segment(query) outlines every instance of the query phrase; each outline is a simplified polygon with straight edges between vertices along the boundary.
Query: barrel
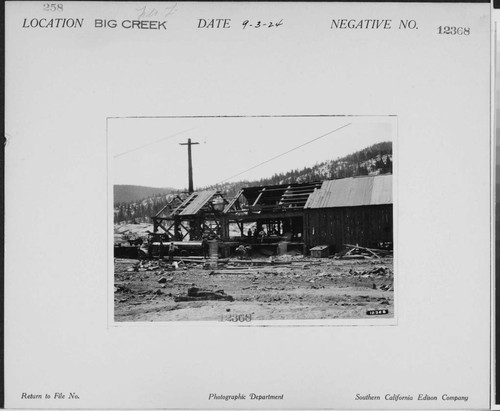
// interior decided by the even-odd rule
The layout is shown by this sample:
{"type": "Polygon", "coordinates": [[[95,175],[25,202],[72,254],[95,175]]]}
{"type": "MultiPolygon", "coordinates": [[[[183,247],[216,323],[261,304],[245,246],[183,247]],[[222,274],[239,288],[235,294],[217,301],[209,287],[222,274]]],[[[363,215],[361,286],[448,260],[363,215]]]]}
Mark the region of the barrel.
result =
{"type": "Polygon", "coordinates": [[[209,252],[210,258],[218,258],[218,242],[213,240],[212,241],[208,241],[209,247],[209,252]]]}
{"type": "Polygon", "coordinates": [[[286,254],[288,250],[288,246],[289,242],[285,241],[281,241],[283,242],[279,242],[278,245],[277,254],[280,255],[286,254]]]}

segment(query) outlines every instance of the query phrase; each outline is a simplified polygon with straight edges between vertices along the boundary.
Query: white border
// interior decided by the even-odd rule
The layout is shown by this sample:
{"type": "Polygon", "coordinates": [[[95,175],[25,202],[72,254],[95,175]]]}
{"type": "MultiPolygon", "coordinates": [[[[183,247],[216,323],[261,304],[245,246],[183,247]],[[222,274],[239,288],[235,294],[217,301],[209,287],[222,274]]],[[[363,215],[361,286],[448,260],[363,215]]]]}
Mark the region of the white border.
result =
{"type": "Polygon", "coordinates": [[[490,366],[490,408],[496,410],[500,410],[500,404],[496,404],[496,354],[495,343],[496,345],[496,329],[495,322],[497,313],[495,301],[496,293],[496,265],[495,261],[496,255],[496,203],[497,199],[496,192],[496,173],[497,159],[496,154],[497,138],[496,134],[497,122],[496,110],[498,101],[496,100],[497,86],[496,70],[497,62],[497,41],[498,23],[493,21],[494,16],[493,7],[491,3],[491,17],[490,21],[491,37],[491,47],[490,68],[491,72],[490,79],[491,89],[490,105],[491,127],[490,147],[491,149],[491,167],[490,188],[491,186],[490,218],[491,224],[490,235],[491,249],[490,253],[491,267],[491,287],[490,291],[491,309],[490,319],[491,323],[490,332],[490,353],[491,357],[490,366]]]}

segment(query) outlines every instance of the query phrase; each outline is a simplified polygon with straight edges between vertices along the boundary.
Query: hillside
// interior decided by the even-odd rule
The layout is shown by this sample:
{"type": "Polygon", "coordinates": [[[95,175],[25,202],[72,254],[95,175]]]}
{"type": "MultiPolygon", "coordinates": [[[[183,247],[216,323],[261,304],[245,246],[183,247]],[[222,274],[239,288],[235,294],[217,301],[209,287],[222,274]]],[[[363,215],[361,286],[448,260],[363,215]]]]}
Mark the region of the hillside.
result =
{"type": "Polygon", "coordinates": [[[158,188],[141,186],[131,185],[114,185],[113,190],[114,200],[114,204],[125,203],[131,203],[139,201],[150,197],[154,197],[167,194],[175,190],[171,188],[158,188]]]}
{"type": "MultiPolygon", "coordinates": [[[[224,193],[228,198],[233,197],[242,187],[306,182],[313,181],[344,178],[353,176],[372,175],[392,173],[392,142],[381,142],[349,155],[303,168],[275,174],[271,177],[253,181],[246,180],[213,185],[205,187],[196,187],[197,190],[215,189],[224,193]]],[[[115,223],[126,222],[150,222],[150,216],[155,215],[168,201],[169,193],[174,193],[174,189],[163,189],[135,186],[115,186],[115,223]],[[119,201],[116,196],[117,188],[124,193],[128,192],[130,197],[133,198],[133,193],[137,193],[134,199],[119,201]],[[119,187],[133,187],[128,191],[119,187]],[[151,195],[144,195],[150,190],[151,195]]]]}
{"type": "Polygon", "coordinates": [[[300,183],[312,181],[336,179],[355,176],[385,174],[392,173],[392,142],[381,142],[349,155],[329,161],[318,163],[312,166],[276,174],[268,178],[252,181],[243,181],[223,183],[201,188],[199,189],[216,189],[227,194],[230,197],[235,195],[242,187],[266,185],[272,185],[294,183],[300,183]]]}

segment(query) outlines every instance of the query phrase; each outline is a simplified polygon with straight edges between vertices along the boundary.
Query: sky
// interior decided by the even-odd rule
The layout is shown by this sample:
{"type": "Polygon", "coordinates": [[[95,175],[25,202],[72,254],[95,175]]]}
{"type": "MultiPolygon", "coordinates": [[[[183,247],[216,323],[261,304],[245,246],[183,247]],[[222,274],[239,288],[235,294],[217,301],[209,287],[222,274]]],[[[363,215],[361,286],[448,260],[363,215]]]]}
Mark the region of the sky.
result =
{"type": "Polygon", "coordinates": [[[250,180],[268,177],[275,173],[298,169],[324,161],[338,158],[379,142],[393,140],[394,117],[331,116],[311,117],[277,117],[153,118],[113,118],[108,121],[108,145],[111,177],[114,184],[126,184],[159,187],[186,188],[188,183],[187,146],[180,145],[189,139],[200,144],[192,145],[193,172],[195,188],[227,181],[250,180]]]}

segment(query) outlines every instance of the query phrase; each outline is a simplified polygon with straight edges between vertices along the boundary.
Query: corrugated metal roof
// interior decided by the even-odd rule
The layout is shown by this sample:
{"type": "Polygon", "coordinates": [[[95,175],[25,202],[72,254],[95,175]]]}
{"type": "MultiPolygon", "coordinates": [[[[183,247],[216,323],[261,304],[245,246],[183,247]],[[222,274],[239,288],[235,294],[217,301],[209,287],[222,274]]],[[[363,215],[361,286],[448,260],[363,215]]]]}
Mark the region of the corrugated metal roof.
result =
{"type": "Polygon", "coordinates": [[[309,197],[305,207],[314,209],[321,208],[344,207],[371,205],[392,204],[392,175],[379,175],[375,176],[355,177],[335,180],[324,181],[320,189],[315,190],[309,197]]]}
{"type": "Polygon", "coordinates": [[[188,203],[189,197],[186,201],[186,204],[183,209],[179,214],[182,215],[192,215],[197,214],[200,209],[209,201],[210,201],[217,192],[216,190],[207,190],[205,191],[197,192],[193,199],[188,203]]]}

